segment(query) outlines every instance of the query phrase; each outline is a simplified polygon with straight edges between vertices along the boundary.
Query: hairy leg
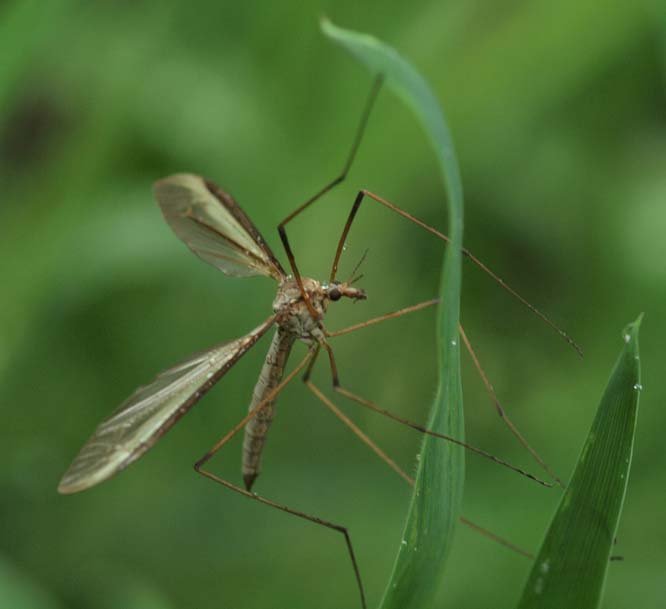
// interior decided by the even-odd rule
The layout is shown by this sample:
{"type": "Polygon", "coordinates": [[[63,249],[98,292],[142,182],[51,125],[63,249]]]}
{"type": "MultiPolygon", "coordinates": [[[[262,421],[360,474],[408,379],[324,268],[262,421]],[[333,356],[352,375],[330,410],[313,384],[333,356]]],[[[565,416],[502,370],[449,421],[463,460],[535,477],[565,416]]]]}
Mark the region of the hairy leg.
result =
{"type": "Polygon", "coordinates": [[[546,487],[552,487],[553,485],[520,468],[481,449],[450,436],[429,430],[424,426],[397,415],[354,393],[341,386],[332,348],[328,343],[322,343],[321,347],[327,351],[331,368],[333,388],[336,392],[364,407],[424,434],[439,438],[460,446],[476,454],[494,462],[546,487]]]}
{"type": "Polygon", "coordinates": [[[380,76],[375,79],[358,126],[348,157],[340,174],[286,217],[278,226],[278,232],[290,264],[291,269],[305,303],[311,316],[314,320],[318,320],[318,314],[314,309],[303,286],[302,278],[296,263],[294,254],[288,239],[285,226],[323,196],[344,181],[357,153],[372,109],[384,79],[380,76]]]}
{"type": "MultiPolygon", "coordinates": [[[[461,324],[460,331],[463,342],[498,414],[509,430],[532,456],[535,460],[556,483],[563,488],[566,487],[562,481],[533,447],[528,442],[509,417],[502,405],[479,360],[461,324]]],[[[335,337],[347,334],[381,322],[400,317],[407,314],[421,310],[439,303],[439,299],[432,299],[355,324],[333,332],[326,331],[326,337],[335,337]]],[[[336,371],[335,379],[338,376],[336,371]]]]}
{"type": "MultiPolygon", "coordinates": [[[[359,191],[353,204],[337,248],[331,272],[331,281],[335,279],[339,262],[348,233],[364,198],[367,197],[414,223],[436,237],[448,243],[449,239],[446,235],[392,203],[368,190],[364,189],[359,191]]],[[[461,252],[503,288],[561,336],[564,340],[582,356],[582,350],[570,336],[553,322],[548,317],[519,294],[494,272],[471,252],[464,247],[461,252]]]]}
{"type": "MultiPolygon", "coordinates": [[[[348,417],[309,380],[304,379],[305,384],[320,401],[339,419],[367,446],[409,485],[414,487],[414,480],[403,470],[366,434],[348,417]]],[[[473,530],[520,555],[533,559],[534,555],[496,534],[462,516],[460,516],[460,522],[473,530]]]]}
{"type": "Polygon", "coordinates": [[[243,429],[247,422],[255,416],[267,403],[275,398],[278,394],[309,362],[314,356],[314,352],[309,352],[306,356],[287,377],[252,410],[229,432],[222,438],[201,458],[194,465],[195,471],[205,477],[219,484],[248,498],[259,502],[263,504],[333,530],[343,535],[349,554],[357,582],[361,599],[361,604],[363,609],[367,608],[364,589],[358,565],[348,529],[343,526],[313,515],[298,510],[248,491],[233,483],[211,472],[203,467],[214,455],[238,433],[243,429]]]}

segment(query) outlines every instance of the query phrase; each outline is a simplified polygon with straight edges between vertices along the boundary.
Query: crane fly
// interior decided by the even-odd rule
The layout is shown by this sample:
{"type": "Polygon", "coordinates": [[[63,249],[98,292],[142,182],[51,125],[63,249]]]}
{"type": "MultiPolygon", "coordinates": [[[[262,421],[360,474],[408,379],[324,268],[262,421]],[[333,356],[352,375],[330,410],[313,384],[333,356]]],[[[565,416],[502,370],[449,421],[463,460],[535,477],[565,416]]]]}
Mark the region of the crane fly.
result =
{"type": "Polygon", "coordinates": [[[273,399],[266,399],[280,382],[295,339],[318,343],[327,341],[319,322],[329,302],[342,298],[365,299],[365,292],[344,282],[322,283],[313,279],[301,278],[300,282],[308,295],[309,307],[305,304],[297,281],[288,276],[256,228],[232,197],[207,180],[193,174],[177,174],[156,182],[154,192],[165,218],[173,230],[195,254],[227,274],[237,276],[265,275],[278,281],[278,290],[273,305],[273,315],[245,336],[205,351],[158,375],[154,382],[137,390],[120,408],[100,425],[89,442],[85,444],[60,483],[59,490],[63,493],[77,492],[99,483],[126,467],[140,457],[171,427],[273,326],[277,328],[253,393],[250,411],[261,403],[263,408],[247,423],[243,448],[243,477],[248,491],[259,473],[261,453],[273,414],[273,399]],[[317,313],[316,319],[311,316],[309,306],[317,313]]]}
{"type": "MultiPolygon", "coordinates": [[[[436,433],[384,409],[341,386],[334,355],[328,339],[438,304],[436,298],[333,332],[326,330],[323,320],[329,305],[342,299],[365,300],[366,292],[353,285],[360,278],[352,276],[344,282],[337,278],[338,266],[350,228],[363,200],[367,197],[401,215],[444,240],[446,236],[391,203],[367,190],[358,193],[339,240],[328,281],[320,281],[300,275],[285,229],[285,225],[346,178],[382,80],[378,77],[371,91],[347,161],[341,174],[294,211],[277,228],[293,273],[286,272],[254,224],[232,197],[209,180],[194,174],[177,174],[155,182],[154,193],[165,219],[175,234],[200,258],[228,275],[239,277],[262,275],[277,281],[277,291],[270,316],[246,335],[199,353],[159,374],[150,384],[140,387],[112,414],[100,424],[66,471],[58,487],[59,493],[68,494],[85,490],[117,474],[142,456],[220,380],[272,327],[276,329],[252,395],[247,415],[209,450],[194,466],[198,473],[252,499],[337,531],[344,536],[364,608],[366,604],[360,573],[349,534],[345,527],[268,499],[251,491],[261,467],[261,456],[279,392],[300,372],[308,389],[399,475],[408,482],[413,483],[410,477],[339,409],[310,379],[310,374],[321,349],[328,355],[334,390],[354,402],[424,433],[455,443],[547,486],[551,486],[529,473],[479,449],[451,437],[436,433]],[[213,474],[203,467],[230,439],[243,430],[242,474],[244,488],[213,474]],[[290,373],[284,376],[287,361],[295,341],[304,341],[308,346],[307,353],[290,373]]],[[[542,467],[556,480],[545,463],[527,443],[502,410],[461,327],[461,335],[504,421],[542,467]]],[[[468,257],[578,349],[567,335],[508,286],[468,251],[463,250],[468,257]]],[[[483,531],[481,527],[463,519],[466,524],[483,531]]],[[[487,532],[501,543],[510,544],[487,532]]]]}

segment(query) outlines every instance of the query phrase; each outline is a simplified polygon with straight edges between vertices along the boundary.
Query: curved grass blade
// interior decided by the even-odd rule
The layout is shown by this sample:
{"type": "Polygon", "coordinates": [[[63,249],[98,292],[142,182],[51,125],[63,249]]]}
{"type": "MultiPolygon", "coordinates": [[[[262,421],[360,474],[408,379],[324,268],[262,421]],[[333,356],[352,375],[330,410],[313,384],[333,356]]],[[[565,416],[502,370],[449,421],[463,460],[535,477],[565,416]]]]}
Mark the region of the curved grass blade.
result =
{"type": "Polygon", "coordinates": [[[632,454],[640,390],[640,367],[638,343],[641,316],[624,330],[625,345],[615,365],[577,464],[572,480],[561,500],[524,589],[518,609],[560,609],[564,607],[583,609],[596,609],[600,603],[608,565],[626,490],[632,454]]]}
{"type": "MultiPolygon", "coordinates": [[[[460,307],[461,269],[463,222],[463,202],[462,185],[452,140],[437,100],[421,75],[392,48],[371,36],[341,29],[324,19],[322,26],[324,33],[351,53],[374,72],[383,75],[386,85],[402,98],[415,113],[435,150],[448,199],[448,215],[451,246],[446,249],[440,287],[441,304],[437,316],[437,348],[439,363],[439,386],[429,419],[429,428],[440,433],[451,435],[462,440],[464,435],[458,326],[460,307]]],[[[422,609],[431,605],[441,581],[444,564],[452,543],[454,529],[459,517],[464,481],[464,454],[460,447],[425,436],[402,542],[381,605],[381,609],[422,609]]]]}

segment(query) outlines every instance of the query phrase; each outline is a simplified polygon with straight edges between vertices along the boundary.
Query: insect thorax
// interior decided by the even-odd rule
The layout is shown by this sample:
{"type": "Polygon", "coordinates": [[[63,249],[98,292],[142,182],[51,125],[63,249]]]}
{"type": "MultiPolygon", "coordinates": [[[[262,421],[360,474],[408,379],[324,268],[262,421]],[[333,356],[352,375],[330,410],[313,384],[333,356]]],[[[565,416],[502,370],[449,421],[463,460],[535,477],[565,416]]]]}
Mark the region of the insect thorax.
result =
{"type": "MultiPolygon", "coordinates": [[[[281,284],[273,303],[273,309],[277,316],[277,324],[284,330],[302,339],[317,340],[323,337],[321,328],[318,323],[313,320],[295,280],[289,279],[281,284]]],[[[319,281],[309,278],[302,278],[303,285],[316,312],[323,316],[326,311],[328,300],[327,294],[319,281]]]]}

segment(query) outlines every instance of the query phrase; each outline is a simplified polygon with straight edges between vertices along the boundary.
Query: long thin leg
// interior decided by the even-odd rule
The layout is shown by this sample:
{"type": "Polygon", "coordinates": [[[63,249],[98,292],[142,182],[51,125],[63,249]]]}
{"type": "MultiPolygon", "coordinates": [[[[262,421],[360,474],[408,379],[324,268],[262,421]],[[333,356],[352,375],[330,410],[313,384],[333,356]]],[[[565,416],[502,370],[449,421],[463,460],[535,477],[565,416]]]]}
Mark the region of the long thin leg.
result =
{"type": "Polygon", "coordinates": [[[313,356],[313,352],[309,351],[308,353],[298,365],[271,391],[253,409],[249,411],[245,417],[224,436],[200,459],[195,464],[195,470],[201,473],[200,468],[207,462],[227,443],[238,433],[242,430],[249,421],[254,418],[263,407],[269,402],[273,400],[282,390],[306,365],[313,356]]]}
{"type": "MultiPolygon", "coordinates": [[[[463,341],[468,351],[490,397],[494,404],[498,414],[510,431],[543,469],[559,485],[564,488],[564,484],[533,447],[527,441],[508,416],[501,404],[478,358],[461,325],[459,327],[463,341]]],[[[439,299],[433,299],[376,317],[354,325],[332,332],[326,332],[326,337],[335,337],[347,334],[363,328],[421,310],[439,303],[439,299]]],[[[315,364],[313,360],[311,366],[315,364]]]]}
{"type": "Polygon", "coordinates": [[[421,310],[439,303],[439,298],[429,300],[385,314],[332,332],[326,332],[326,337],[335,337],[347,334],[363,328],[408,314],[414,312],[421,310]]]}
{"type": "MultiPolygon", "coordinates": [[[[324,405],[330,410],[365,444],[408,484],[413,487],[415,482],[407,473],[403,470],[370,438],[329,399],[311,382],[306,379],[305,384],[324,405]]],[[[525,557],[533,559],[534,555],[483,527],[462,516],[460,516],[460,522],[486,537],[525,557]]]]}
{"type": "Polygon", "coordinates": [[[368,122],[371,111],[380,89],[383,80],[382,76],[378,76],[374,81],[353,141],[351,149],[341,173],[287,216],[278,226],[278,231],[292,270],[295,279],[311,316],[315,321],[319,317],[312,305],[307,294],[304,289],[301,276],[297,266],[293,252],[288,239],[285,226],[293,219],[304,211],[325,194],[344,181],[354,160],[368,122]]]}
{"type": "Polygon", "coordinates": [[[344,249],[348,234],[357,212],[364,197],[364,191],[360,191],[357,195],[338,242],[329,278],[329,281],[332,282],[336,279],[338,268],[340,258],[344,249]]]}
{"type": "Polygon", "coordinates": [[[460,518],[461,523],[467,526],[488,538],[525,557],[533,560],[536,557],[530,551],[525,550],[504,538],[499,536],[487,529],[477,524],[462,516],[460,518]]]}
{"type": "Polygon", "coordinates": [[[196,472],[213,481],[248,498],[290,514],[336,531],[343,535],[353,567],[359,590],[362,608],[367,609],[365,594],[360,572],[348,529],[343,526],[287,506],[246,490],[202,468],[226,443],[244,428],[247,422],[255,416],[266,404],[274,399],[278,394],[305,366],[314,356],[313,352],[309,352],[306,356],[283,381],[279,384],[229,432],[220,440],[200,459],[195,463],[194,468],[196,472]]]}
{"type": "Polygon", "coordinates": [[[333,388],[337,392],[351,400],[365,407],[402,424],[412,428],[422,433],[448,441],[511,470],[546,487],[552,487],[553,485],[540,479],[532,474],[501,459],[483,450],[450,436],[432,431],[419,424],[394,414],[391,412],[378,406],[372,402],[355,394],[341,386],[332,349],[328,343],[322,343],[322,347],[327,351],[331,367],[333,388]]]}
{"type": "Polygon", "coordinates": [[[308,381],[310,377],[315,364],[321,349],[320,345],[318,343],[315,348],[306,370],[303,377],[304,382],[308,381]]]}
{"type": "Polygon", "coordinates": [[[422,433],[428,435],[448,441],[511,470],[545,487],[551,488],[553,484],[549,483],[522,469],[481,449],[459,440],[454,437],[432,431],[421,425],[399,416],[385,409],[380,407],[369,400],[361,397],[338,385],[334,386],[334,390],[340,394],[362,406],[422,433]]]}
{"type": "Polygon", "coordinates": [[[409,484],[413,486],[414,480],[409,476],[347,416],[330,400],[322,393],[316,385],[308,380],[304,380],[305,384],[312,393],[365,444],[376,454],[395,472],[409,484]]]}
{"type": "MultiPolygon", "coordinates": [[[[339,241],[331,272],[331,282],[335,279],[339,261],[346,239],[352,223],[364,198],[368,197],[414,223],[449,244],[449,237],[385,199],[365,189],[358,192],[339,241]]],[[[544,314],[530,303],[507,284],[495,273],[466,248],[462,248],[463,254],[499,284],[503,288],[555,331],[582,356],[582,351],[575,341],[544,314]]]]}
{"type": "Polygon", "coordinates": [[[540,456],[537,452],[527,441],[511,420],[499,401],[494,389],[478,359],[477,355],[467,337],[467,336],[461,324],[459,329],[467,350],[471,357],[478,372],[491,399],[495,406],[497,413],[504,422],[510,431],[539,464],[561,488],[566,488],[562,481],[540,456]]]}

